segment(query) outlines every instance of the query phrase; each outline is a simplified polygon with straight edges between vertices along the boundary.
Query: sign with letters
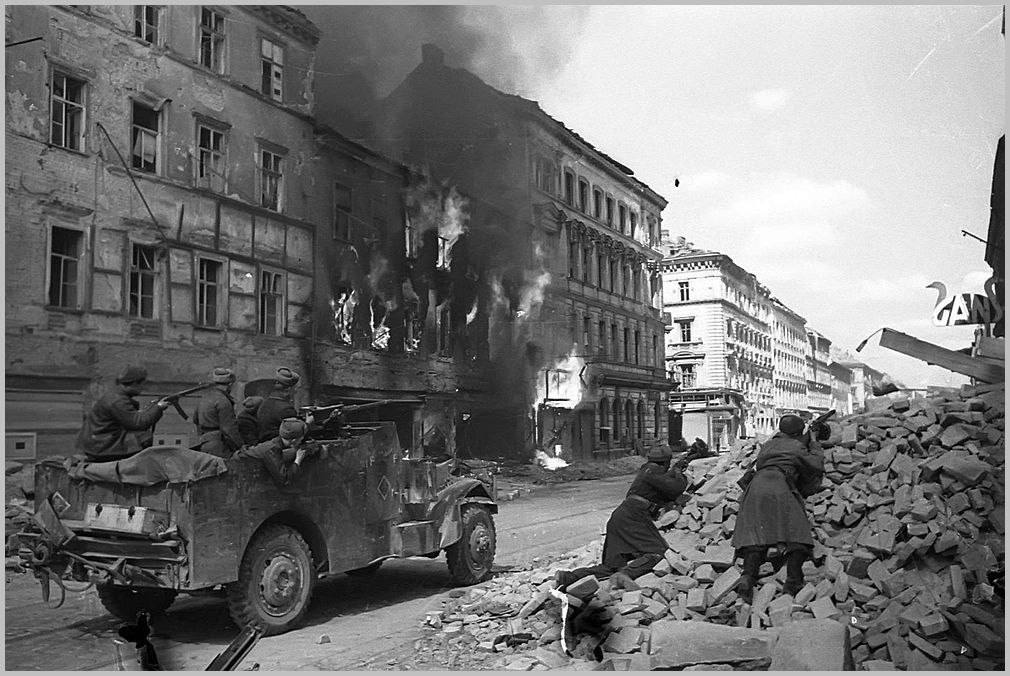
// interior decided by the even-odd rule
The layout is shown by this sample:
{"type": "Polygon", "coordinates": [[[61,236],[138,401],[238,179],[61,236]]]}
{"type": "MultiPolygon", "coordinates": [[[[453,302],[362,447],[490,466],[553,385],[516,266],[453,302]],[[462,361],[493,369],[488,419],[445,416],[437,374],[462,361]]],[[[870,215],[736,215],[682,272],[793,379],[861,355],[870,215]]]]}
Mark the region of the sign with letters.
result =
{"type": "Polygon", "coordinates": [[[995,277],[990,277],[984,284],[984,294],[965,292],[948,294],[946,285],[938,281],[932,283],[926,287],[936,289],[938,294],[931,316],[933,325],[938,326],[988,325],[998,322],[1003,316],[1003,308],[995,293],[995,277]]]}

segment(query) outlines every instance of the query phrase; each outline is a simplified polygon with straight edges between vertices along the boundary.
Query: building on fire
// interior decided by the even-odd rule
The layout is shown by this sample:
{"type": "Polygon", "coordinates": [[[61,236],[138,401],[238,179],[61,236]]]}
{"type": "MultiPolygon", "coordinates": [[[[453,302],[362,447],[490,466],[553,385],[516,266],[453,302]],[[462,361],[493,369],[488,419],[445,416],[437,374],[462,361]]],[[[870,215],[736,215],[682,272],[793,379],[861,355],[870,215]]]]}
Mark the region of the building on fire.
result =
{"type": "Polygon", "coordinates": [[[577,461],[649,447],[667,436],[667,390],[663,353],[662,290],[658,271],[661,212],[668,202],[626,168],[545,112],[535,102],[494,89],[468,71],[446,66],[443,53],[435,45],[424,45],[422,63],[383,101],[375,138],[385,141],[388,152],[415,166],[422,166],[436,185],[466,193],[465,228],[454,244],[441,238],[448,260],[465,271],[447,292],[453,297],[444,310],[451,342],[465,334],[469,315],[487,336],[490,387],[502,403],[497,410],[473,413],[471,428],[497,429],[507,445],[529,451],[536,448],[577,461]],[[471,281],[477,282],[476,296],[463,284],[471,281]]]}
{"type": "MultiPolygon", "coordinates": [[[[239,377],[236,397],[263,392],[279,365],[301,372],[300,402],[375,399],[392,401],[379,415],[397,420],[402,444],[436,453],[452,450],[461,403],[481,396],[480,337],[464,350],[450,348],[453,328],[439,321],[450,270],[439,269],[440,232],[452,219],[454,200],[427,189],[423,176],[315,122],[312,64],[319,31],[301,12],[282,6],[7,6],[6,11],[6,398],[8,459],[69,453],[80,424],[83,402],[126,363],[146,365],[150,374],[147,397],[167,394],[205,380],[214,366],[231,366],[239,377]]],[[[193,427],[170,411],[158,425],[157,443],[187,442],[193,427]]]]}

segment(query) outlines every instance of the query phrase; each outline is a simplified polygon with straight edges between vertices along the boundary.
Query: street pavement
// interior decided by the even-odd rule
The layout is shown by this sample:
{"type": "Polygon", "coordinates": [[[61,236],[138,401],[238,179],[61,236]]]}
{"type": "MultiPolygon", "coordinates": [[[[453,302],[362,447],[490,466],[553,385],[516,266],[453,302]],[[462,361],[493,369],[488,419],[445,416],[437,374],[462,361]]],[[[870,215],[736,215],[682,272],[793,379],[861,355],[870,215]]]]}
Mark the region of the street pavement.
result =
{"type": "MultiPolygon", "coordinates": [[[[426,611],[437,609],[453,588],[443,555],[436,559],[418,558],[386,562],[373,576],[366,578],[337,575],[319,582],[304,627],[286,634],[262,639],[239,668],[259,663],[261,670],[334,670],[395,668],[399,656],[409,654],[419,636],[426,611]],[[330,642],[319,643],[324,634],[330,642]]],[[[9,670],[71,670],[114,669],[116,631],[124,622],[106,613],[93,590],[68,593],[65,605],[53,611],[42,602],[38,584],[31,575],[7,572],[5,590],[5,668],[9,670]]],[[[501,504],[496,520],[497,538],[496,565],[503,567],[525,567],[579,547],[600,535],[609,513],[624,498],[631,476],[538,487],[534,494],[501,504]]],[[[152,640],[164,669],[201,670],[238,634],[222,596],[181,596],[164,617],[155,622],[152,640]]]]}

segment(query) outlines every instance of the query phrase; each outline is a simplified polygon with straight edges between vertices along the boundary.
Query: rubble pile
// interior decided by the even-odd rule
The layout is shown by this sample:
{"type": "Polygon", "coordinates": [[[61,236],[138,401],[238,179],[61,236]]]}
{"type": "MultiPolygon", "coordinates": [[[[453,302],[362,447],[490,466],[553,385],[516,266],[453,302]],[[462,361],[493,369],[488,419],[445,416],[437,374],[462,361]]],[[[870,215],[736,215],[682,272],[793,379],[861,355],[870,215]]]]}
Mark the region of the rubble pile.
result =
{"type": "MultiPolygon", "coordinates": [[[[871,411],[832,422],[833,435],[825,444],[825,478],[822,490],[806,500],[817,542],[812,560],[803,565],[807,584],[793,597],[781,593],[786,571],[765,563],[750,606],[734,592],[741,574],[730,542],[742,491],[736,483],[757,453],[758,443],[747,441],[718,457],[696,460],[689,469],[695,490],[658,521],[671,548],[653,572],[637,579],[638,590],[613,590],[605,580],[589,604],[601,626],[575,635],[567,656],[561,642],[561,605],[549,595],[554,570],[597,563],[601,542],[597,541],[559,565],[492,580],[449,602],[441,612],[428,616],[431,635],[419,643],[474,648],[474,668],[534,670],[587,667],[595,660],[610,659],[612,668],[649,669],[658,666],[655,631],[675,620],[729,625],[741,631],[770,630],[773,634],[805,619],[832,620],[846,626],[855,664],[867,670],[1002,669],[1005,625],[1002,592],[1004,552],[1004,393],[1001,385],[962,388],[959,396],[871,400],[871,411]]],[[[738,660],[733,668],[767,669],[769,662],[738,660]]]]}

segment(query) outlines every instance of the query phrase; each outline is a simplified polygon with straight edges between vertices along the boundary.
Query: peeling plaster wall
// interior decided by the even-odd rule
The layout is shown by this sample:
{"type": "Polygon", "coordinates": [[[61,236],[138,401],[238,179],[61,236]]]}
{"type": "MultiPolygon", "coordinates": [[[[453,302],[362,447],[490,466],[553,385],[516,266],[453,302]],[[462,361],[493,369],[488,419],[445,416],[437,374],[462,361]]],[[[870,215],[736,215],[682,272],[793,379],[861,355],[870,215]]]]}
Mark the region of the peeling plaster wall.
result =
{"type": "MultiPolygon", "coordinates": [[[[197,6],[165,6],[164,47],[151,47],[132,37],[132,6],[86,7],[6,6],[8,42],[44,35],[45,41],[8,49],[6,65],[6,353],[8,431],[39,432],[39,456],[70,453],[84,404],[79,394],[107,384],[125,363],[143,364],[149,369],[151,397],[203,381],[216,365],[236,369],[239,397],[245,384],[270,378],[279,366],[289,366],[304,374],[298,401],[308,403],[312,386],[337,386],[344,395],[356,389],[385,392],[392,397],[438,392],[480,392],[481,379],[447,359],[417,355],[390,355],[327,343],[329,279],[321,270],[332,265],[333,184],[352,174],[366,222],[382,218],[390,247],[403,240],[403,172],[395,163],[370,158],[368,151],[319,147],[310,117],[312,49],[263,20],[265,13],[254,8],[228,7],[228,77],[218,77],[194,65],[197,6]],[[131,96],[154,102],[164,97],[160,174],[135,176],[160,228],[156,227],[113,148],[96,124],[101,122],[127,160],[130,152],[131,96]],[[49,76],[53,67],[88,82],[83,153],[49,145],[49,76]],[[49,237],[53,226],[81,231],[79,308],[48,307],[49,237]],[[228,189],[223,196],[193,185],[197,120],[211,118],[227,129],[228,189]],[[160,250],[154,320],[139,320],[127,315],[131,242],[160,250]],[[222,322],[212,330],[195,325],[195,279],[200,255],[223,261],[222,322]],[[256,151],[261,140],[283,150],[285,193],[282,215],[258,207],[256,151]],[[284,107],[258,95],[258,35],[284,37],[286,74],[284,107]],[[287,320],[283,336],[259,334],[258,275],[262,269],[283,272],[287,320]]],[[[158,425],[158,433],[191,434],[193,427],[171,413],[158,425]]]]}

